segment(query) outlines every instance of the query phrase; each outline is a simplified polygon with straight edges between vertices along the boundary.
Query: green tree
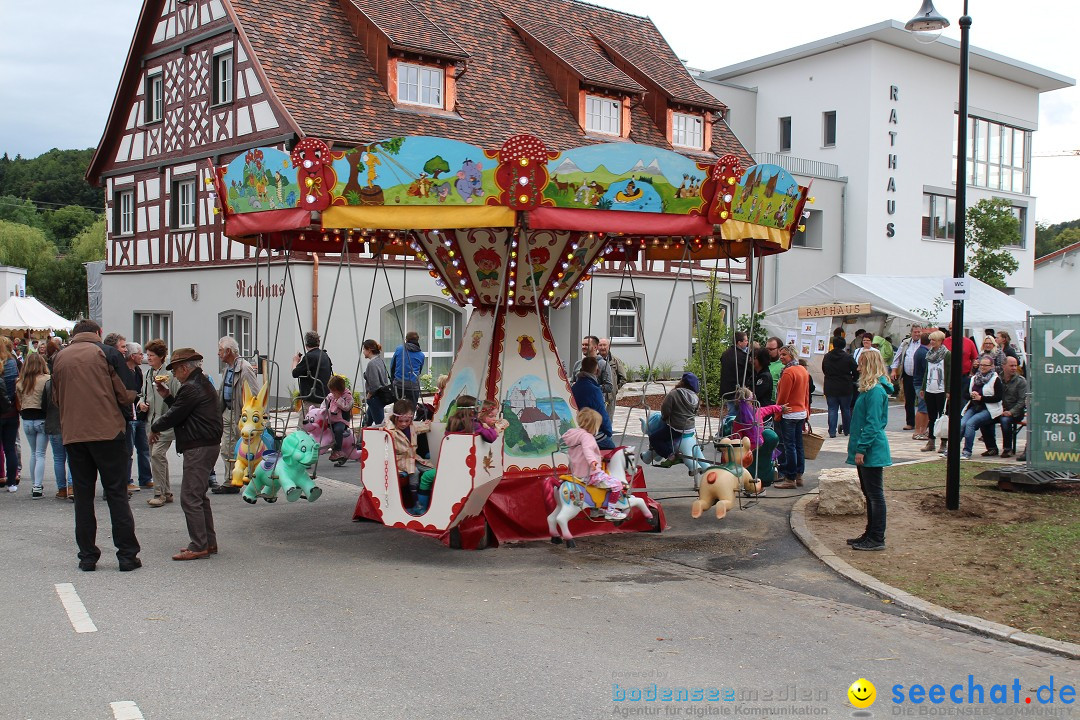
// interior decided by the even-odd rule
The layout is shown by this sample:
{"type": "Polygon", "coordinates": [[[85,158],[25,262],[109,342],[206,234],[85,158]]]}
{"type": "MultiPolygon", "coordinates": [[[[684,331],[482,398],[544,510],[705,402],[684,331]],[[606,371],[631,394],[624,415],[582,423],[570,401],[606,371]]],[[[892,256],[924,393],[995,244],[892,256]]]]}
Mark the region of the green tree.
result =
{"type": "Polygon", "coordinates": [[[1018,269],[1019,263],[1006,247],[1020,245],[1022,239],[1019,220],[1014,216],[1009,201],[1001,198],[980,200],[968,212],[966,222],[968,257],[968,274],[1000,290],[1005,289],[1007,276],[1018,269]]]}
{"type": "Polygon", "coordinates": [[[44,219],[47,227],[58,246],[62,251],[68,247],[73,238],[95,222],[101,215],[83,207],[74,205],[69,205],[53,211],[49,211],[44,214],[44,219]]]}
{"type": "Polygon", "coordinates": [[[27,272],[27,292],[50,306],[66,318],[72,319],[84,316],[88,313],[87,281],[85,267],[75,256],[69,255],[54,262],[47,263],[27,272]]]}
{"type": "Polygon", "coordinates": [[[81,263],[102,260],[106,260],[106,226],[104,217],[100,216],[95,222],[81,232],[70,242],[69,253],[81,263]]]}
{"type": "Polygon", "coordinates": [[[424,166],[422,171],[429,173],[432,177],[437,179],[442,172],[449,172],[450,168],[446,160],[437,154],[436,156],[428,160],[424,166]]]}
{"type": "Polygon", "coordinates": [[[0,220],[17,223],[44,230],[42,217],[38,214],[37,209],[33,202],[10,195],[0,196],[0,220]]]}
{"type": "Polygon", "coordinates": [[[26,225],[0,220],[0,264],[25,268],[28,272],[56,260],[56,248],[41,230],[26,225]]]}

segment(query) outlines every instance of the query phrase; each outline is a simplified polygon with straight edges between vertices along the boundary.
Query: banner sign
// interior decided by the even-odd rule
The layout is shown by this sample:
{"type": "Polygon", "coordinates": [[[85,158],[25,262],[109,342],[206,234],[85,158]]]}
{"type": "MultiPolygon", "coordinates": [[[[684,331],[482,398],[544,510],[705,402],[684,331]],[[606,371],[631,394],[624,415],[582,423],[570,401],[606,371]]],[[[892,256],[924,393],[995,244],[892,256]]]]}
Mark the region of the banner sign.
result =
{"type": "Polygon", "coordinates": [[[809,306],[799,306],[798,311],[798,317],[801,319],[806,318],[829,317],[855,315],[868,315],[872,313],[871,303],[832,303],[832,304],[809,306]]]}
{"type": "Polygon", "coordinates": [[[1080,472],[1080,314],[1065,315],[1041,315],[1029,317],[1032,356],[1030,366],[1031,399],[1029,421],[1030,446],[1028,456],[1028,465],[1037,470],[1080,472]]]}

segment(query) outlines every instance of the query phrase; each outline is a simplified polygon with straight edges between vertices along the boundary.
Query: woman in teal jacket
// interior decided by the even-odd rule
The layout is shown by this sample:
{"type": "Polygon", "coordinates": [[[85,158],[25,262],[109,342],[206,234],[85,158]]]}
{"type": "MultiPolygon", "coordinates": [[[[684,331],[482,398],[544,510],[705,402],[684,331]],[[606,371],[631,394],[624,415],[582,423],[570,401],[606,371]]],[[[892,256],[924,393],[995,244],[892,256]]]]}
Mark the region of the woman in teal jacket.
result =
{"type": "Polygon", "coordinates": [[[859,393],[852,411],[847,462],[856,466],[867,509],[867,526],[862,536],[847,540],[854,550],[873,551],[885,550],[886,508],[883,487],[883,467],[892,465],[888,441],[885,431],[888,415],[888,397],[893,388],[887,379],[887,368],[880,352],[868,351],[861,354],[858,364],[859,374],[859,393]]]}

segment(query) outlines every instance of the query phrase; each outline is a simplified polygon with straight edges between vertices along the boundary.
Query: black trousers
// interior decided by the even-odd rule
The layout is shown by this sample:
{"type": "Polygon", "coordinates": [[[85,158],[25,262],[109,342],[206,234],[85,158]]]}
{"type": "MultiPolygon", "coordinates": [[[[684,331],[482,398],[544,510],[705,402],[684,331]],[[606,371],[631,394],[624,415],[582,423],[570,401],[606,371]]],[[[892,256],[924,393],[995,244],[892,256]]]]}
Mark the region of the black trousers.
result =
{"type": "Polygon", "coordinates": [[[914,384],[914,378],[902,371],[901,377],[904,394],[904,398],[906,425],[913,427],[915,426],[915,416],[916,404],[918,399],[914,384]]]}
{"type": "Polygon", "coordinates": [[[101,553],[96,543],[97,523],[94,506],[96,482],[99,475],[111,517],[113,542],[117,550],[116,555],[122,566],[135,560],[140,550],[128,497],[128,478],[127,474],[128,450],[125,432],[112,440],[75,443],[65,445],[75,493],[75,535],[81,561],[97,562],[101,553]]]}

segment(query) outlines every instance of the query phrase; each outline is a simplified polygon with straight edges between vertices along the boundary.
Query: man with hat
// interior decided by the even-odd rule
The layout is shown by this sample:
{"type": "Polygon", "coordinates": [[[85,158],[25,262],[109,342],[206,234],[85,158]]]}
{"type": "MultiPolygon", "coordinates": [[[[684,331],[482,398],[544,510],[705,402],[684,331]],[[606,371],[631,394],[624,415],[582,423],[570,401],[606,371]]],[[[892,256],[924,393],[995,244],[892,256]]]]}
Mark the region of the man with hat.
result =
{"type": "Polygon", "coordinates": [[[171,429],[175,431],[176,450],[183,456],[183,472],[180,496],[181,507],[184,511],[190,543],[172,558],[177,561],[200,559],[219,552],[208,492],[210,471],[215,464],[223,430],[222,417],[219,411],[217,392],[201,369],[202,356],[192,348],[180,348],[174,351],[166,367],[182,385],[174,397],[163,379],[155,378],[155,389],[170,409],[152,424],[151,431],[157,433],[171,429]]]}
{"type": "Polygon", "coordinates": [[[76,541],[78,546],[79,568],[84,571],[94,571],[101,553],[96,543],[97,522],[94,507],[95,485],[99,474],[110,514],[120,571],[132,571],[142,566],[137,556],[140,550],[128,497],[126,421],[119,407],[134,403],[136,394],[126,387],[107,357],[99,325],[91,320],[81,320],[73,329],[69,347],[54,357],[52,381],[52,400],[60,409],[61,433],[73,481],[76,541]]]}

